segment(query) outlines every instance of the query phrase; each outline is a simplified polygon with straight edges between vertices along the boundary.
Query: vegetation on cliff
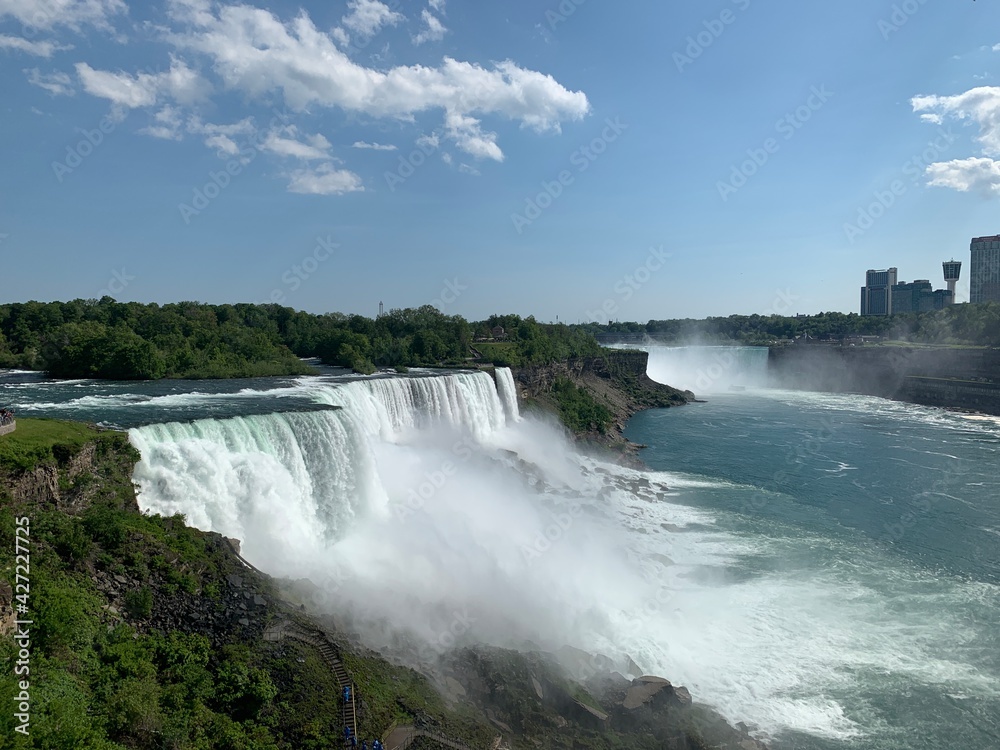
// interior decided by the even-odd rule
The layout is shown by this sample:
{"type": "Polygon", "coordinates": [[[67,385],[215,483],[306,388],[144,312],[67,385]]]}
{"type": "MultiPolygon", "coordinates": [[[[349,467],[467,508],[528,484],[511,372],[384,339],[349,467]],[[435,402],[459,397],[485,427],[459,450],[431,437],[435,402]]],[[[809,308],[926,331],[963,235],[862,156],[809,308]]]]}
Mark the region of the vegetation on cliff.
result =
{"type": "Polygon", "coordinates": [[[878,336],[915,343],[938,344],[960,344],[976,346],[1000,346],[1000,303],[950,305],[942,310],[884,316],[862,316],[855,313],[825,312],[810,316],[792,317],[777,315],[734,315],[726,317],[710,317],[703,320],[689,319],[651,320],[645,323],[633,322],[616,322],[608,325],[588,324],[581,328],[592,334],[615,333],[648,335],[664,342],[701,341],[707,343],[738,342],[751,345],[766,345],[776,340],[807,336],[814,338],[861,336],[878,336]]]}

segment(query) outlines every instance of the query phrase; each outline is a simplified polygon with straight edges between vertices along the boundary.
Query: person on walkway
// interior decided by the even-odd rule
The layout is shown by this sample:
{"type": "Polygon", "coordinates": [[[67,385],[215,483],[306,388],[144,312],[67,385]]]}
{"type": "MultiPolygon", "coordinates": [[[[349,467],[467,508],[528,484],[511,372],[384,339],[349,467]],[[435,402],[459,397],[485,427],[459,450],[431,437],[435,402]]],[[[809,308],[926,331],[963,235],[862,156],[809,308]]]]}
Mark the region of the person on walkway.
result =
{"type": "Polygon", "coordinates": [[[344,731],[345,741],[350,741],[351,737],[351,730],[349,726],[345,726],[344,731]]]}

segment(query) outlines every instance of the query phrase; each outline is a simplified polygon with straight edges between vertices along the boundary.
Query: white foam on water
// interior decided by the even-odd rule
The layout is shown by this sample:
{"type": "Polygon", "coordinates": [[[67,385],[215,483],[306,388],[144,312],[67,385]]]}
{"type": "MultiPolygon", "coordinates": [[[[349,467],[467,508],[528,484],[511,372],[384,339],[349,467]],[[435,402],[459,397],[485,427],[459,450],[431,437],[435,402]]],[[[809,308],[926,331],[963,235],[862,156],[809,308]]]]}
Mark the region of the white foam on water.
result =
{"type": "Polygon", "coordinates": [[[694,508],[697,493],[752,492],[749,486],[673,472],[641,472],[580,455],[559,430],[512,410],[506,375],[498,372],[496,382],[486,373],[460,373],[431,377],[302,382],[296,390],[341,410],[153,425],[131,430],[130,438],[142,455],[134,476],[142,509],[167,514],[184,513],[191,524],[241,539],[246,559],[274,575],[311,579],[321,587],[315,601],[375,648],[394,649],[422,664],[454,643],[482,641],[506,646],[530,641],[552,650],[566,644],[622,659],[629,654],[647,673],[662,674],[736,721],[747,721],[771,737],[793,730],[832,739],[856,738],[869,729],[847,714],[842,697],[857,689],[863,672],[882,669],[961,692],[984,691],[996,682],[964,661],[960,644],[975,637],[970,624],[953,622],[949,613],[970,596],[992,601],[997,592],[942,584],[871,550],[831,549],[829,540],[770,529],[766,536],[724,532],[721,513],[694,508]],[[793,551],[817,548],[837,562],[814,570],[769,565],[793,551]]]}

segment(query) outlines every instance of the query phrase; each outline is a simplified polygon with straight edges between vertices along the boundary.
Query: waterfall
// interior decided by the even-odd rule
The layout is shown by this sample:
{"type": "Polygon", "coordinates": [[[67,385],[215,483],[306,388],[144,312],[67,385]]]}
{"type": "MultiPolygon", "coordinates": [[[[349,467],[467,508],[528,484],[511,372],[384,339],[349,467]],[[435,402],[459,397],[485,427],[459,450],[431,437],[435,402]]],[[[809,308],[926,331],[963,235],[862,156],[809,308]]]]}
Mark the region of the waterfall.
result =
{"type": "Polygon", "coordinates": [[[762,388],[768,385],[767,367],[769,350],[765,347],[731,346],[684,346],[674,347],[654,345],[626,346],[649,352],[647,375],[655,381],[698,394],[724,391],[734,388],[762,388]]]}
{"type": "Polygon", "coordinates": [[[343,408],[303,413],[279,413],[150,425],[130,430],[130,439],[142,457],[133,475],[142,509],[166,515],[183,513],[191,525],[243,540],[243,550],[248,560],[261,562],[272,558],[275,549],[289,550],[276,561],[281,572],[294,574],[342,537],[352,524],[368,516],[384,517],[389,513],[385,476],[395,468],[387,463],[384,446],[405,442],[419,431],[430,437],[442,430],[475,442],[482,442],[517,418],[516,405],[503,404],[491,377],[485,373],[459,373],[446,376],[368,379],[337,385],[308,385],[316,402],[343,408]]]}
{"type": "Polygon", "coordinates": [[[512,423],[520,421],[519,409],[517,395],[517,391],[511,370],[504,367],[497,367],[495,370],[497,391],[502,402],[507,420],[512,423]]]}

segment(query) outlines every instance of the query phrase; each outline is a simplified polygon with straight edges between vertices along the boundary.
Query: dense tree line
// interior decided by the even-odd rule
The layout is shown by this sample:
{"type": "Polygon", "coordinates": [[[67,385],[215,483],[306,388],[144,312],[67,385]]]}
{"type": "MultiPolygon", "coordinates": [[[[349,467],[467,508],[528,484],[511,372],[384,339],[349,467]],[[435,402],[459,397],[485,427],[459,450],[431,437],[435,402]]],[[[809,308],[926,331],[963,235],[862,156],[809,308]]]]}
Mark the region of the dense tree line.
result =
{"type": "Polygon", "coordinates": [[[118,302],[108,298],[47,303],[33,302],[0,305],[0,366],[45,370],[57,377],[85,377],[124,379],[248,377],[307,373],[311,370],[300,358],[318,357],[325,363],[371,373],[376,367],[447,366],[465,365],[473,357],[498,364],[534,364],[599,352],[599,346],[590,334],[561,325],[547,325],[511,314],[472,323],[459,316],[447,316],[431,306],[393,310],[377,319],[338,313],[315,315],[276,305],[211,305],[189,302],[162,305],[118,302]]]}
{"type": "Polygon", "coordinates": [[[826,312],[811,316],[791,317],[776,315],[734,315],[726,317],[710,317],[703,320],[689,319],[651,320],[646,323],[630,322],[617,322],[607,325],[589,324],[580,327],[591,334],[608,333],[647,334],[661,341],[684,341],[699,340],[707,343],[734,342],[765,345],[779,340],[806,337],[820,339],[859,336],[879,336],[887,339],[929,344],[964,344],[980,346],[1000,346],[1000,303],[952,305],[941,310],[888,316],[862,316],[855,313],[826,312]]]}

